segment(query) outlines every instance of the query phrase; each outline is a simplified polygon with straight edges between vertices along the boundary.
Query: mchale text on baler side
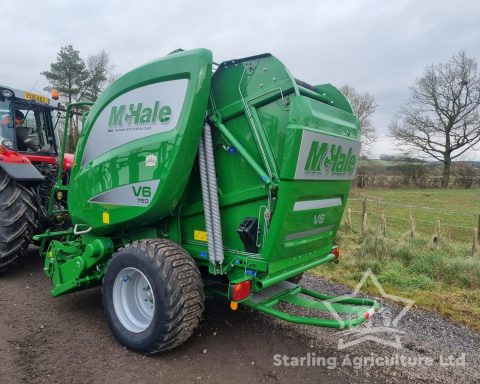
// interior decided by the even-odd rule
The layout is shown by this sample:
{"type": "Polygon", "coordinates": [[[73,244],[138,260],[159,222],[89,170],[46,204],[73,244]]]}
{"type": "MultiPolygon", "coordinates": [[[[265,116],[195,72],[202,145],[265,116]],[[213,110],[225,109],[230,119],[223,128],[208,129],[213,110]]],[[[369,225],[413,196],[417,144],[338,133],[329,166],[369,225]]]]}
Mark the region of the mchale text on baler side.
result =
{"type": "MultiPolygon", "coordinates": [[[[212,72],[212,53],[205,49],[176,52],[138,68],[122,76],[106,89],[84,117],[85,123],[79,139],[68,186],[62,185],[60,175],[52,193],[66,191],[72,228],[62,231],[47,231],[35,238],[42,241],[41,253],[45,258],[45,272],[53,281],[52,295],[57,296],[101,283],[104,309],[109,326],[119,342],[131,349],[148,354],[170,350],[187,340],[201,320],[205,294],[229,299],[232,309],[245,305],[291,322],[338,328],[350,327],[362,323],[379,305],[376,301],[358,298],[331,297],[297,286],[298,276],[307,270],[337,260],[340,250],[332,245],[343,213],[360,150],[360,133],[358,121],[345,97],[331,84],[312,86],[293,78],[281,62],[270,54],[223,62],[212,72]],[[322,317],[304,317],[278,309],[280,302],[317,310],[322,317]]],[[[76,105],[67,107],[66,126],[69,113],[76,105]]],[[[51,209],[52,215],[65,213],[51,209]]]]}

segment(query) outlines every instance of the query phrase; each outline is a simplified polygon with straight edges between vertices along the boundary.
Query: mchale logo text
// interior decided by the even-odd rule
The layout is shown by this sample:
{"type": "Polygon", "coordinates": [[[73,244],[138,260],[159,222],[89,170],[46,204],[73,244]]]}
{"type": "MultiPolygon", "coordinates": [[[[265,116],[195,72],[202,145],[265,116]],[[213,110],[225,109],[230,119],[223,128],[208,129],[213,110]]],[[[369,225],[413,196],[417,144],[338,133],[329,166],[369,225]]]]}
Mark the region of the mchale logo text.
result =
{"type": "Polygon", "coordinates": [[[356,157],[351,148],[349,148],[348,152],[344,152],[341,145],[330,144],[324,142],[320,144],[318,141],[312,141],[309,153],[303,170],[313,172],[319,172],[325,174],[331,173],[332,174],[351,174],[355,171],[356,157]]]}
{"type": "Polygon", "coordinates": [[[128,113],[126,113],[127,105],[114,106],[111,108],[108,126],[110,127],[134,124],[142,124],[167,123],[171,118],[172,112],[171,107],[167,105],[161,106],[161,102],[156,101],[153,107],[144,107],[142,103],[134,104],[130,104],[128,108],[128,113]]]}

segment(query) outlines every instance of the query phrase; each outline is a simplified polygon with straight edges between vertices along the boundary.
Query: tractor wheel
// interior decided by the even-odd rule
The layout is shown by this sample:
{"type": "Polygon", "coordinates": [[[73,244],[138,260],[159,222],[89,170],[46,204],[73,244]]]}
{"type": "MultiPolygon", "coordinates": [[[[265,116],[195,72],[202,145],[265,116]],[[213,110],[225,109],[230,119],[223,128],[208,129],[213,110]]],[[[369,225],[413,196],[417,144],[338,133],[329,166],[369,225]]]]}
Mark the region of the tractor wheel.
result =
{"type": "Polygon", "coordinates": [[[5,270],[14,265],[17,260],[26,254],[36,227],[35,217],[37,210],[33,202],[33,194],[23,186],[10,178],[4,171],[0,169],[0,272],[5,270]]]}
{"type": "Polygon", "coordinates": [[[112,257],[106,271],[102,287],[103,306],[107,321],[114,335],[121,344],[133,350],[146,354],[160,353],[177,347],[188,339],[200,322],[204,308],[204,296],[203,283],[198,267],[190,255],[179,245],[163,239],[148,239],[134,242],[118,250],[112,257]]]}

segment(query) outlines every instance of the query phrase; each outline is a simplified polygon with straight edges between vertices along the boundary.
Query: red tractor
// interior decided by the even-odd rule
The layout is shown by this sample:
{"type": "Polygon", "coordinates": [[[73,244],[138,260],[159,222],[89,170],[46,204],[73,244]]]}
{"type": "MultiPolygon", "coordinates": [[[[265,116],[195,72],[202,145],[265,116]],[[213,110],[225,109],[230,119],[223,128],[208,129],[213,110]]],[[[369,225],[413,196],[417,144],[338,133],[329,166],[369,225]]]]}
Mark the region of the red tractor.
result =
{"type": "MultiPolygon", "coordinates": [[[[60,149],[57,127],[64,108],[58,101],[58,97],[50,99],[45,96],[0,85],[0,272],[8,268],[26,253],[33,235],[43,231],[47,225],[62,225],[57,220],[59,216],[48,215],[48,204],[51,191],[56,179],[60,162],[58,156],[60,149]]],[[[63,161],[64,177],[68,177],[68,171],[73,164],[73,155],[66,154],[63,161]]],[[[62,211],[65,197],[58,193],[56,211],[62,211]]]]}

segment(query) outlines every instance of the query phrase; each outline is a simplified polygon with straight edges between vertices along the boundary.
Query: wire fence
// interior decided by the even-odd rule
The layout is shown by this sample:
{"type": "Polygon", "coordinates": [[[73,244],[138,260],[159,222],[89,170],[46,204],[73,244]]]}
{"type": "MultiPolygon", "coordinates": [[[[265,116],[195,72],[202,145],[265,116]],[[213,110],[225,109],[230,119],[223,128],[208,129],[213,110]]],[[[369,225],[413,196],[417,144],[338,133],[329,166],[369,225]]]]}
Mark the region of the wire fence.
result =
{"type": "Polygon", "coordinates": [[[457,242],[473,242],[475,248],[478,241],[480,221],[480,212],[450,209],[444,209],[428,206],[418,203],[407,204],[399,200],[386,200],[377,196],[376,200],[368,196],[364,198],[349,197],[343,220],[343,228],[357,232],[366,232],[372,229],[378,230],[390,235],[408,232],[413,236],[419,235],[430,236],[437,240],[441,238],[457,242]]]}
{"type": "MultiPolygon", "coordinates": [[[[404,173],[397,175],[374,174],[370,175],[366,174],[360,174],[356,175],[353,185],[358,188],[442,188],[442,181],[443,177],[438,175],[420,174],[413,172],[411,173],[404,173]]],[[[449,185],[461,188],[480,188],[480,176],[456,176],[450,176],[449,185]]]]}
{"type": "Polygon", "coordinates": [[[390,206],[398,207],[406,209],[411,209],[424,210],[437,213],[438,214],[445,215],[443,214],[459,216],[460,215],[472,217],[472,213],[468,213],[464,211],[454,210],[446,210],[433,207],[415,205],[411,204],[405,204],[398,201],[391,201],[393,200],[385,201],[386,200],[363,198],[365,199],[353,198],[349,198],[349,201],[359,201],[363,202],[364,201],[375,203],[377,208],[381,207],[390,206]]]}

